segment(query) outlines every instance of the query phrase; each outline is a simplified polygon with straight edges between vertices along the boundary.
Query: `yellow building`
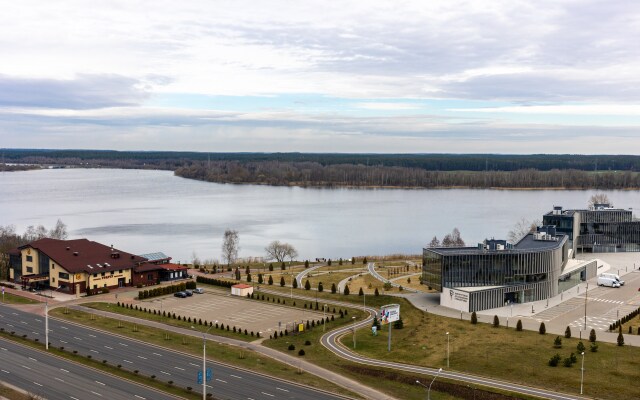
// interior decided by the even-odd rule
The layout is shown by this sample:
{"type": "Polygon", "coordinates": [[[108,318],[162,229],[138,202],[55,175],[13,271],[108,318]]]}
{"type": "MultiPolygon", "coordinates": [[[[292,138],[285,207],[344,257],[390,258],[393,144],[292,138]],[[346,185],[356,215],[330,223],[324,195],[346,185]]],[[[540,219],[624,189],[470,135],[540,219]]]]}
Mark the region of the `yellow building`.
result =
{"type": "Polygon", "coordinates": [[[44,238],[30,243],[13,250],[10,254],[10,278],[14,281],[20,281],[24,288],[30,286],[59,288],[59,292],[78,293],[98,292],[105,288],[114,288],[132,285],[132,270],[147,259],[102,244],[85,239],[69,240],[61,240],[44,238]]]}

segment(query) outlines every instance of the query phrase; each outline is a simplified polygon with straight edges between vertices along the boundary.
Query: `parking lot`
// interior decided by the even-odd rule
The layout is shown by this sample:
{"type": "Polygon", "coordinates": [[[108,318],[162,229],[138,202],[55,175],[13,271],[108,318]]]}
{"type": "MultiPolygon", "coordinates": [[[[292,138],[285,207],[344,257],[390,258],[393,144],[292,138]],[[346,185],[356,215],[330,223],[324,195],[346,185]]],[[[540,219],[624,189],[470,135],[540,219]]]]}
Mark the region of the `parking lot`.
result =
{"type": "Polygon", "coordinates": [[[322,319],[323,313],[269,303],[219,293],[205,290],[205,294],[198,294],[185,298],[178,298],[171,295],[147,300],[140,302],[143,308],[144,307],[188,317],[221,323],[254,332],[262,332],[265,337],[274,331],[287,329],[291,330],[294,322],[322,319]]]}

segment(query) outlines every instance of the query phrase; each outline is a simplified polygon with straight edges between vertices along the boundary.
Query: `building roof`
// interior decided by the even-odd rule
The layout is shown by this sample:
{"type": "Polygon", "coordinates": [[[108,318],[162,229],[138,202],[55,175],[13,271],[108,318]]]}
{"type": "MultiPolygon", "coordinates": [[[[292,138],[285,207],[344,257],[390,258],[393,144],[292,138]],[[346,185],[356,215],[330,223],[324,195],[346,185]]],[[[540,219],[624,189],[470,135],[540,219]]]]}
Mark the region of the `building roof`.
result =
{"type": "Polygon", "coordinates": [[[95,242],[86,239],[66,240],[61,240],[45,238],[34,241],[18,248],[23,249],[30,247],[35,249],[45,254],[52,260],[66,270],[71,273],[85,272],[90,273],[98,273],[122,269],[129,269],[146,260],[145,258],[129,253],[95,242]]]}
{"type": "Polygon", "coordinates": [[[145,258],[150,262],[165,260],[170,260],[170,257],[169,257],[162,252],[152,252],[154,253],[140,254],[140,258],[141,257],[145,258]]]}
{"type": "Polygon", "coordinates": [[[245,284],[244,284],[240,283],[242,284],[236,284],[232,286],[232,288],[236,288],[241,289],[251,288],[253,286],[245,284]]]}
{"type": "Polygon", "coordinates": [[[529,234],[524,237],[510,249],[495,250],[481,249],[477,247],[446,247],[428,248],[424,249],[443,255],[468,254],[509,254],[527,252],[531,252],[554,249],[562,246],[567,239],[567,236],[563,234],[555,234],[557,240],[535,240],[533,234],[529,234]]]}
{"type": "Polygon", "coordinates": [[[167,263],[159,264],[155,264],[151,262],[145,262],[137,266],[136,266],[134,270],[136,273],[145,272],[160,270],[168,270],[175,271],[188,270],[188,267],[183,266],[179,264],[167,263]]]}

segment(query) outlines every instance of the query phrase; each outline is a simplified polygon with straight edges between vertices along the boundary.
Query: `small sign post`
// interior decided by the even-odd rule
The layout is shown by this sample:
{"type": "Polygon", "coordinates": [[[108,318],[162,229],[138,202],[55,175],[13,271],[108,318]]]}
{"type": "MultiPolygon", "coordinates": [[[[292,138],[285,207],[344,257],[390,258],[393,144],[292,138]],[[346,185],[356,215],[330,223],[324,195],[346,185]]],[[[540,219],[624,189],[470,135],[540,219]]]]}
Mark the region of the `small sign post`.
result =
{"type": "Polygon", "coordinates": [[[382,325],[387,324],[389,325],[388,342],[388,351],[391,352],[391,323],[396,321],[400,319],[400,304],[390,304],[381,307],[380,314],[380,321],[382,325]]]}

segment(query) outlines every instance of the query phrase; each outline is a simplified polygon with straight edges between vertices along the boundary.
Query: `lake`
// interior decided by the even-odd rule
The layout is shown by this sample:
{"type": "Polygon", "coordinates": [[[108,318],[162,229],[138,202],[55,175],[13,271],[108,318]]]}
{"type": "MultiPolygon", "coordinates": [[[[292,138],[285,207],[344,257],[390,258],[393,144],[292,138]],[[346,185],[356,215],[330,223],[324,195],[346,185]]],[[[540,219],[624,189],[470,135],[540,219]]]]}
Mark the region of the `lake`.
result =
{"type": "MultiPolygon", "coordinates": [[[[54,169],[17,172],[0,172],[0,225],[15,225],[20,234],[27,226],[42,224],[51,229],[59,217],[68,225],[70,238],[87,238],[137,254],[161,251],[180,262],[190,262],[194,253],[201,259],[220,259],[223,232],[227,228],[239,230],[241,256],[265,256],[264,247],[274,239],[290,243],[298,249],[301,259],[332,258],[399,253],[418,254],[434,235],[440,238],[457,226],[468,246],[487,238],[503,238],[520,218],[539,219],[556,204],[571,208],[583,208],[594,191],[535,190],[417,189],[358,189],[298,188],[208,183],[176,177],[168,171],[103,169],[54,169]]],[[[640,207],[640,191],[605,191],[616,206],[633,209],[640,207]]]]}

